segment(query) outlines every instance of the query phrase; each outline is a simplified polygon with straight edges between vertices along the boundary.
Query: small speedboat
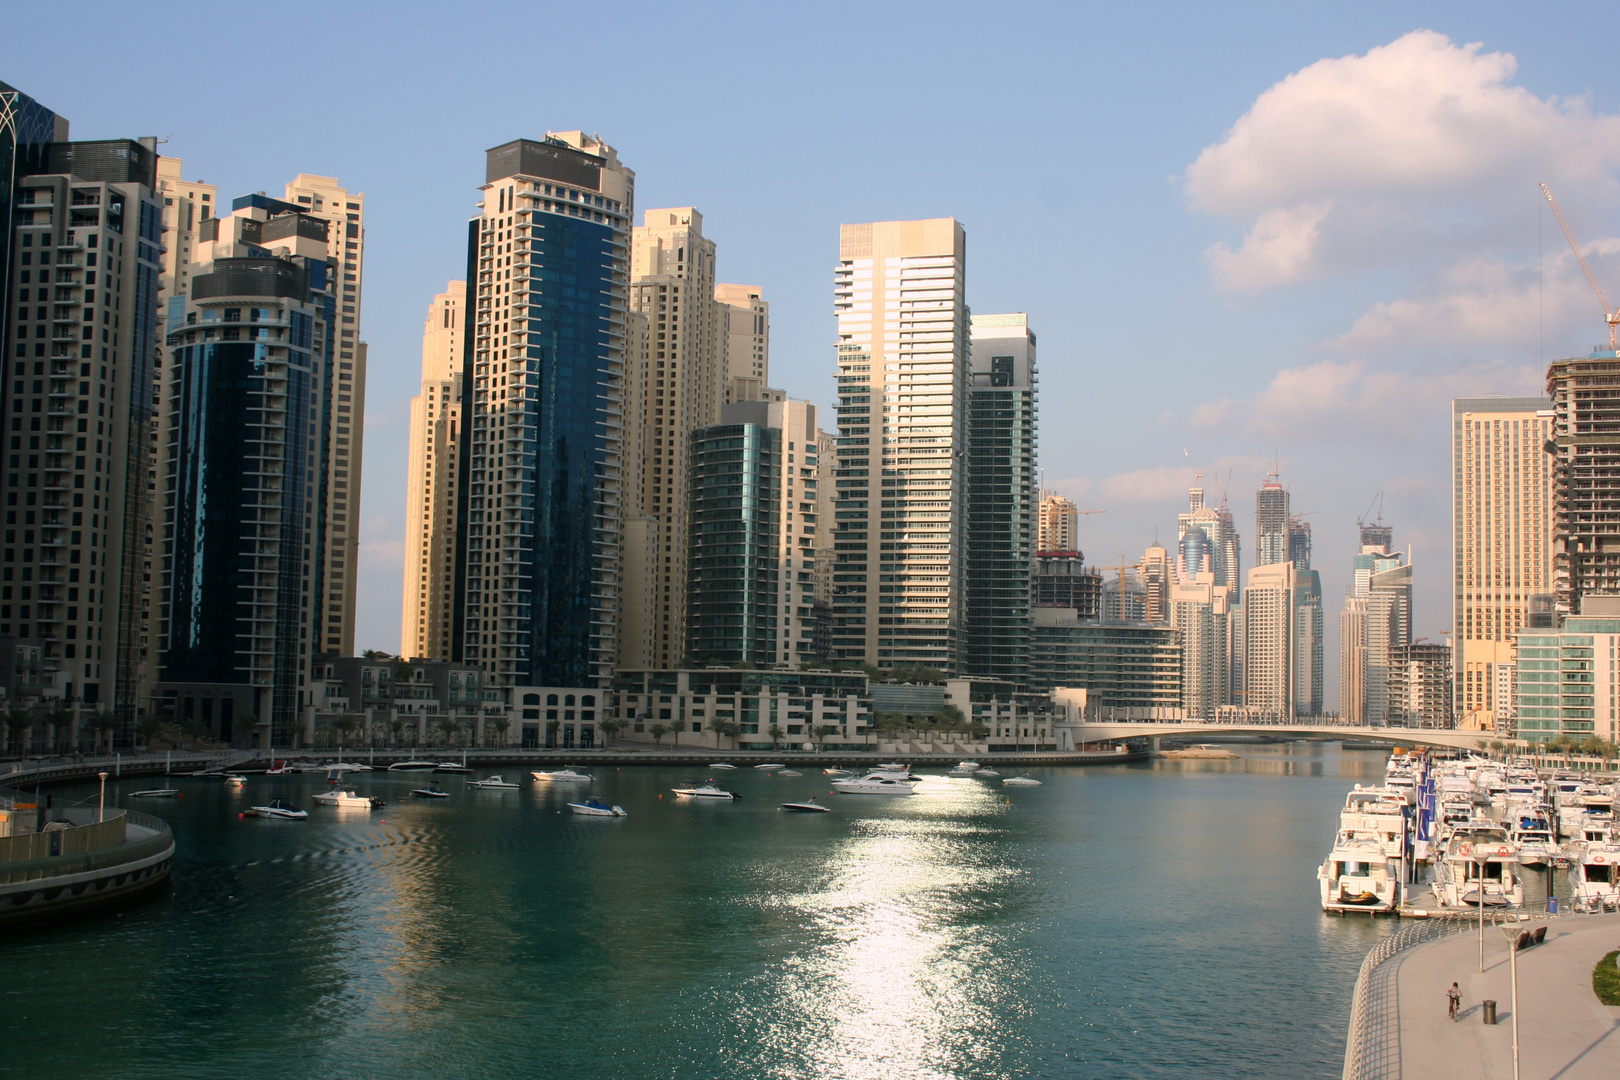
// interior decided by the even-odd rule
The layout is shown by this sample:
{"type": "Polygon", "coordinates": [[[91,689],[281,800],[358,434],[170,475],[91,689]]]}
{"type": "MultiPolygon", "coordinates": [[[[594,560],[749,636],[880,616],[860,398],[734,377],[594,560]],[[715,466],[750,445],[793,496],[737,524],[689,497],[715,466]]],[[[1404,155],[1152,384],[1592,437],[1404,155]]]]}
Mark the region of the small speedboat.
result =
{"type": "Polygon", "coordinates": [[[775,775],[796,777],[804,775],[801,772],[789,769],[782,769],[775,775]]]}
{"type": "Polygon", "coordinates": [[[561,770],[547,771],[535,771],[530,773],[534,780],[544,782],[589,783],[595,781],[593,776],[565,768],[561,770]]]}
{"type": "Polygon", "coordinates": [[[628,814],[618,805],[610,805],[597,798],[592,797],[578,803],[572,802],[567,804],[574,814],[586,816],[613,817],[624,817],[628,814]]]}
{"type": "Polygon", "coordinates": [[[1000,775],[998,771],[990,767],[986,766],[977,769],[972,775],[982,777],[996,777],[1000,775]]]}
{"type": "Polygon", "coordinates": [[[720,799],[733,800],[740,797],[736,793],[716,787],[712,782],[701,786],[672,789],[677,796],[707,799],[720,799]]]}
{"type": "Polygon", "coordinates": [[[338,761],[329,763],[324,768],[329,774],[334,773],[374,771],[372,766],[364,764],[338,761]]]}
{"type": "Polygon", "coordinates": [[[768,771],[784,769],[785,765],[778,763],[767,763],[753,766],[757,770],[768,771]]]}
{"type": "Polygon", "coordinates": [[[1004,786],[1041,786],[1042,782],[1026,775],[1003,778],[1003,782],[1004,786]]]}
{"type": "Polygon", "coordinates": [[[423,788],[412,789],[412,794],[420,797],[429,798],[449,798],[449,793],[444,790],[435,783],[423,788]]]}
{"type": "Polygon", "coordinates": [[[167,788],[163,789],[154,789],[132,792],[132,797],[173,797],[180,794],[178,789],[167,788]]]}
{"type": "Polygon", "coordinates": [[[217,768],[210,768],[192,772],[184,775],[194,778],[215,779],[222,779],[227,775],[227,771],[217,768]]]}
{"type": "Polygon", "coordinates": [[[981,767],[979,763],[972,761],[965,760],[960,762],[946,773],[947,776],[954,777],[969,777],[974,775],[981,767]]]}
{"type": "Polygon", "coordinates": [[[891,762],[889,763],[880,763],[876,768],[880,770],[900,772],[910,772],[910,764],[891,762]]]}
{"type": "Polygon", "coordinates": [[[466,765],[453,762],[441,762],[435,766],[433,771],[436,773],[457,774],[471,774],[474,770],[466,765]]]}
{"type": "Polygon", "coordinates": [[[519,787],[518,783],[505,781],[501,775],[495,774],[480,780],[468,782],[467,787],[495,789],[515,789],[519,787]]]}
{"type": "Polygon", "coordinates": [[[834,767],[830,767],[822,770],[823,775],[831,777],[848,777],[853,775],[852,771],[834,767]]]}
{"type": "Polygon", "coordinates": [[[293,774],[297,771],[286,760],[274,761],[271,766],[265,770],[265,775],[277,776],[282,775],[289,775],[293,774]]]}
{"type": "Polygon", "coordinates": [[[708,764],[708,768],[712,770],[735,770],[737,766],[727,763],[720,762],[708,764]]]}
{"type": "Polygon", "coordinates": [[[244,787],[246,783],[246,777],[235,774],[224,776],[224,784],[228,787],[244,787]]]}
{"type": "Polygon", "coordinates": [[[312,801],[320,804],[343,808],[360,808],[371,809],[383,805],[383,800],[374,797],[360,796],[354,789],[341,789],[334,791],[321,792],[312,796],[312,801]]]}
{"type": "Polygon", "coordinates": [[[259,817],[292,820],[300,820],[309,818],[309,813],[281,799],[274,799],[267,805],[250,807],[246,814],[259,817]]]}
{"type": "Polygon", "coordinates": [[[828,808],[812,800],[801,802],[790,802],[781,804],[781,809],[789,812],[808,813],[824,813],[831,812],[828,808]]]}
{"type": "Polygon", "coordinates": [[[393,763],[388,766],[388,771],[432,771],[437,767],[437,763],[429,761],[414,760],[393,763]]]}

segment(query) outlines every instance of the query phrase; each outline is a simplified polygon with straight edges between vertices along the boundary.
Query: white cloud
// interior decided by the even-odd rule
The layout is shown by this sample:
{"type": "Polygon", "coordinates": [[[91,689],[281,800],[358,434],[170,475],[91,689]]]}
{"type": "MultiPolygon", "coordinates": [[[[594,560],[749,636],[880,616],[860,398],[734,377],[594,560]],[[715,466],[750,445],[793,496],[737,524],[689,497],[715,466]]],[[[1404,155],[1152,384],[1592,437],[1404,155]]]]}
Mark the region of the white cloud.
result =
{"type": "Polygon", "coordinates": [[[1098,485],[1099,490],[1109,501],[1124,502],[1160,502],[1170,499],[1183,499],[1194,478],[1195,470],[1189,466],[1138,469],[1108,477],[1098,485]]]}
{"type": "Polygon", "coordinates": [[[1329,273],[1428,263],[1517,238],[1543,178],[1589,221],[1620,202],[1614,170],[1620,163],[1620,117],[1593,112],[1584,99],[1543,98],[1510,83],[1517,66],[1512,54],[1483,52],[1479,44],[1459,46],[1442,34],[1421,29],[1360,56],[1320,60],[1264,91],[1219,143],[1206,148],[1187,170],[1186,189],[1194,209],[1244,222],[1246,234],[1238,249],[1219,243],[1206,253],[1217,285],[1231,292],[1252,292],[1291,284],[1329,273]]]}

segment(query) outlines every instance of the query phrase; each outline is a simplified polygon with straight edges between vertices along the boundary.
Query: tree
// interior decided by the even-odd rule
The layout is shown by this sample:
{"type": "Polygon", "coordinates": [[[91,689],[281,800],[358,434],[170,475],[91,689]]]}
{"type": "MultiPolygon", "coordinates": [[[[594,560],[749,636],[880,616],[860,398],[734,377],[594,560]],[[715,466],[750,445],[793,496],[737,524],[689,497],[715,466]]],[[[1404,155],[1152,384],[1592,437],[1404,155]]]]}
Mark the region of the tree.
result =
{"type": "Polygon", "coordinates": [[[880,733],[892,735],[903,729],[907,723],[907,719],[904,715],[893,712],[885,712],[875,715],[875,725],[880,733]]]}
{"type": "Polygon", "coordinates": [[[390,661],[394,659],[391,655],[381,650],[370,649],[364,651],[362,655],[364,659],[372,661],[390,661]]]}
{"type": "Polygon", "coordinates": [[[664,735],[668,734],[668,728],[661,723],[656,723],[649,728],[649,732],[654,738],[656,747],[661,747],[661,740],[664,735]]]}
{"type": "Polygon", "coordinates": [[[597,722],[597,729],[603,733],[604,738],[603,745],[604,749],[609,745],[616,734],[625,727],[625,722],[619,719],[609,718],[597,722]]]}
{"type": "Polygon", "coordinates": [[[338,737],[338,749],[340,760],[346,739],[361,727],[360,719],[351,713],[345,713],[340,715],[333,721],[332,726],[338,737]]]}
{"type": "Polygon", "coordinates": [[[817,741],[819,749],[825,749],[825,740],[830,736],[838,733],[839,729],[836,725],[825,724],[812,727],[811,732],[817,741]]]}
{"type": "Polygon", "coordinates": [[[52,753],[60,753],[64,751],[64,742],[71,729],[72,714],[58,698],[52,705],[46,717],[50,732],[49,737],[50,749],[52,753]]]}
{"type": "Polygon", "coordinates": [[[391,734],[394,747],[398,748],[403,743],[403,734],[408,722],[401,716],[395,713],[387,723],[387,727],[391,734]]]}
{"type": "Polygon", "coordinates": [[[679,737],[687,728],[687,722],[683,719],[677,719],[669,725],[670,729],[674,737],[674,748],[678,751],[679,743],[679,737]]]}
{"type": "Polygon", "coordinates": [[[967,728],[967,720],[960,708],[952,704],[945,704],[939,712],[942,727],[949,731],[959,731],[967,728]]]}
{"type": "Polygon", "coordinates": [[[182,736],[190,738],[194,749],[201,742],[203,737],[210,733],[209,723],[198,715],[183,717],[180,726],[182,736]]]}
{"type": "Polygon", "coordinates": [[[557,736],[561,726],[561,721],[553,719],[546,722],[547,740],[546,744],[548,748],[554,748],[557,743],[557,736]]]}
{"type": "Polygon", "coordinates": [[[503,716],[497,719],[486,722],[486,743],[491,730],[496,734],[495,746],[506,746],[506,738],[511,722],[509,718],[503,716]]]}
{"type": "Polygon", "coordinates": [[[13,707],[5,713],[5,723],[8,734],[8,743],[16,743],[18,757],[25,752],[22,744],[27,731],[34,722],[34,715],[31,709],[24,707],[13,707]]]}
{"type": "Polygon", "coordinates": [[[1500,738],[1489,742],[1489,747],[1494,756],[1502,756],[1505,749],[1505,744],[1500,738]]]}
{"type": "Polygon", "coordinates": [[[730,721],[718,721],[713,726],[716,732],[720,735],[733,740],[733,749],[736,745],[735,740],[741,732],[741,728],[738,723],[730,721]]]}
{"type": "Polygon", "coordinates": [[[150,749],[151,743],[158,732],[162,721],[159,715],[152,713],[146,713],[139,717],[135,725],[136,733],[143,745],[150,749]]]}
{"type": "Polygon", "coordinates": [[[773,724],[769,726],[768,731],[772,740],[772,750],[776,749],[779,743],[785,734],[783,728],[779,725],[773,724]]]}
{"type": "Polygon", "coordinates": [[[453,718],[445,717],[437,721],[434,725],[444,735],[446,747],[453,747],[454,737],[461,727],[461,723],[453,718]]]}
{"type": "Polygon", "coordinates": [[[108,751],[112,750],[112,736],[118,725],[117,717],[110,711],[102,709],[86,717],[86,726],[94,732],[95,749],[99,750],[103,736],[105,733],[108,751]]]}

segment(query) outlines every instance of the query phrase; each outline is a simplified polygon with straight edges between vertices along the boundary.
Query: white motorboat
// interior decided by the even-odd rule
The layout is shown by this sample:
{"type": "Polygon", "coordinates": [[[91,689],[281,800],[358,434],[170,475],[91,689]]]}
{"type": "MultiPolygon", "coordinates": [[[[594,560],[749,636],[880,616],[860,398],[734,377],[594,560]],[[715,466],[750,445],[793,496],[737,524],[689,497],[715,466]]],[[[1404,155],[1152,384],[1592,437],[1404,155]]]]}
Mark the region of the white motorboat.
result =
{"type": "Polygon", "coordinates": [[[1002,780],[1003,786],[1041,786],[1042,782],[1026,775],[1007,777],[1002,780]]]}
{"type": "Polygon", "coordinates": [[[801,802],[790,802],[781,804],[780,809],[791,812],[804,813],[827,813],[831,810],[813,800],[808,800],[801,802]]]}
{"type": "Polygon", "coordinates": [[[273,761],[272,765],[265,770],[265,775],[270,776],[289,775],[294,774],[297,770],[292,767],[288,762],[282,760],[280,761],[273,761]]]}
{"type": "Polygon", "coordinates": [[[720,762],[718,763],[709,763],[708,768],[712,770],[716,770],[729,771],[734,770],[738,767],[728,763],[720,762]]]}
{"type": "Polygon", "coordinates": [[[544,771],[534,771],[530,773],[534,780],[542,782],[571,783],[590,783],[594,781],[593,776],[565,768],[560,770],[544,771]]]}
{"type": "Polygon", "coordinates": [[[767,763],[753,766],[756,770],[767,771],[783,769],[785,765],[778,763],[767,763]]]}
{"type": "Polygon", "coordinates": [[[671,789],[677,796],[704,799],[718,799],[733,800],[740,797],[736,793],[719,788],[710,782],[701,786],[671,789]]]}
{"type": "Polygon", "coordinates": [[[360,763],[338,761],[325,764],[324,769],[329,773],[338,773],[374,771],[372,766],[360,763]]]}
{"type": "Polygon", "coordinates": [[[434,799],[448,798],[450,794],[434,783],[426,787],[413,789],[411,794],[420,797],[434,799]]]}
{"type": "Polygon", "coordinates": [[[1436,870],[1435,892],[1445,906],[1456,908],[1475,908],[1481,905],[1490,906],[1522,907],[1524,898],[1524,886],[1517,873],[1518,851],[1498,822],[1475,822],[1457,828],[1447,841],[1443,856],[1436,870]]]}
{"type": "Polygon", "coordinates": [[[434,768],[434,773],[453,774],[469,774],[473,772],[473,769],[464,764],[446,761],[437,764],[434,768]]]}
{"type": "Polygon", "coordinates": [[[309,817],[308,812],[280,799],[275,799],[266,805],[250,807],[244,814],[251,816],[289,820],[303,820],[309,817]]]}
{"type": "Polygon", "coordinates": [[[887,763],[879,763],[876,768],[879,770],[906,773],[910,773],[910,766],[906,763],[891,762],[887,763]]]}
{"type": "Polygon", "coordinates": [[[779,776],[794,777],[803,776],[802,772],[789,769],[783,769],[775,774],[779,776]]]}
{"type": "Polygon", "coordinates": [[[822,770],[823,775],[831,777],[849,777],[855,775],[849,770],[834,767],[830,767],[822,770]]]}
{"type": "Polygon", "coordinates": [[[883,773],[872,773],[862,777],[833,781],[832,786],[834,790],[842,794],[913,795],[914,791],[912,785],[905,780],[883,773]]]}
{"type": "Polygon", "coordinates": [[[316,793],[311,800],[319,804],[343,808],[363,808],[368,810],[382,805],[383,801],[378,798],[360,795],[352,788],[316,793]]]}
{"type": "Polygon", "coordinates": [[[607,804],[601,800],[593,797],[587,799],[583,802],[571,802],[566,804],[575,815],[606,817],[623,817],[628,816],[621,806],[607,804]]]}
{"type": "Polygon", "coordinates": [[[1380,841],[1371,837],[1355,838],[1341,833],[1341,838],[1318,871],[1322,906],[1325,911],[1345,911],[1394,912],[1400,901],[1401,859],[1389,857],[1380,841]]]}
{"type": "Polygon", "coordinates": [[[179,789],[166,788],[164,789],[152,789],[133,792],[131,797],[172,797],[180,795],[179,789]]]}
{"type": "Polygon", "coordinates": [[[1606,842],[1586,843],[1577,857],[1573,858],[1570,873],[1573,903],[1577,910],[1596,911],[1620,906],[1620,843],[1606,842]]]}
{"type": "Polygon", "coordinates": [[[466,786],[475,788],[496,789],[515,789],[519,787],[518,783],[505,781],[500,774],[495,774],[481,780],[469,781],[466,786]]]}
{"type": "Polygon", "coordinates": [[[229,774],[224,779],[224,785],[228,787],[245,787],[246,781],[246,777],[235,774],[229,774]]]}
{"type": "Polygon", "coordinates": [[[1514,811],[1509,828],[1509,838],[1518,848],[1520,864],[1530,866],[1543,866],[1559,856],[1558,845],[1554,838],[1550,818],[1540,809],[1523,808],[1514,811]]]}
{"type": "Polygon", "coordinates": [[[978,777],[996,777],[1000,775],[998,771],[988,766],[984,766],[976,770],[974,775],[978,777]]]}
{"type": "Polygon", "coordinates": [[[952,777],[971,777],[982,767],[978,762],[964,760],[960,762],[944,775],[952,777]]]}
{"type": "Polygon", "coordinates": [[[437,767],[437,763],[431,761],[415,760],[409,760],[402,762],[397,762],[388,766],[388,771],[408,772],[415,771],[432,771],[437,767]]]}
{"type": "Polygon", "coordinates": [[[218,768],[210,768],[182,774],[192,778],[215,779],[221,779],[228,774],[226,771],[218,768]]]}

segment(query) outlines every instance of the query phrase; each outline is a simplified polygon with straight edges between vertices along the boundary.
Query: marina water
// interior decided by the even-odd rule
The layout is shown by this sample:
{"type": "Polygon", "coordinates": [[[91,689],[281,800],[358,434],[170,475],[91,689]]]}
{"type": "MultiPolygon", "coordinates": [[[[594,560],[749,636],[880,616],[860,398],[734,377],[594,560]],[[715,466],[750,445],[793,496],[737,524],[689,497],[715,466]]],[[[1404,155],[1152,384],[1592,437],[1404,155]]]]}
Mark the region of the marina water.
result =
{"type": "MultiPolygon", "coordinates": [[[[0,1001],[9,1019],[6,1067],[15,1076],[376,1078],[438,1076],[667,1078],[1337,1077],[1351,990],[1362,957],[1393,921],[1322,914],[1316,876],[1348,788],[1380,778],[1386,753],[1301,742],[1236,748],[1241,758],[1030,770],[1044,786],[1011,790],[981,779],[929,779],[912,798],[829,796],[826,778],[667,768],[598,768],[591,792],[628,810],[628,818],[580,818],[563,810],[583,790],[549,791],[527,782],[517,791],[464,790],[462,777],[441,778],[452,798],[412,803],[410,774],[359,774],[355,787],[388,800],[380,811],[341,812],[310,803],[324,776],[254,777],[237,792],[208,780],[177,780],[185,798],[142,803],[172,822],[180,847],[170,891],[122,913],[0,939],[0,1001]],[[712,776],[745,796],[739,802],[689,804],[668,794],[679,782],[712,776]],[[308,822],[240,820],[237,812],[277,794],[313,811],[308,822]],[[815,796],[830,814],[786,815],[777,803],[815,796]]],[[[117,802],[152,782],[127,780],[108,789],[117,802]]],[[[58,800],[91,793],[59,788],[58,800]]]]}

